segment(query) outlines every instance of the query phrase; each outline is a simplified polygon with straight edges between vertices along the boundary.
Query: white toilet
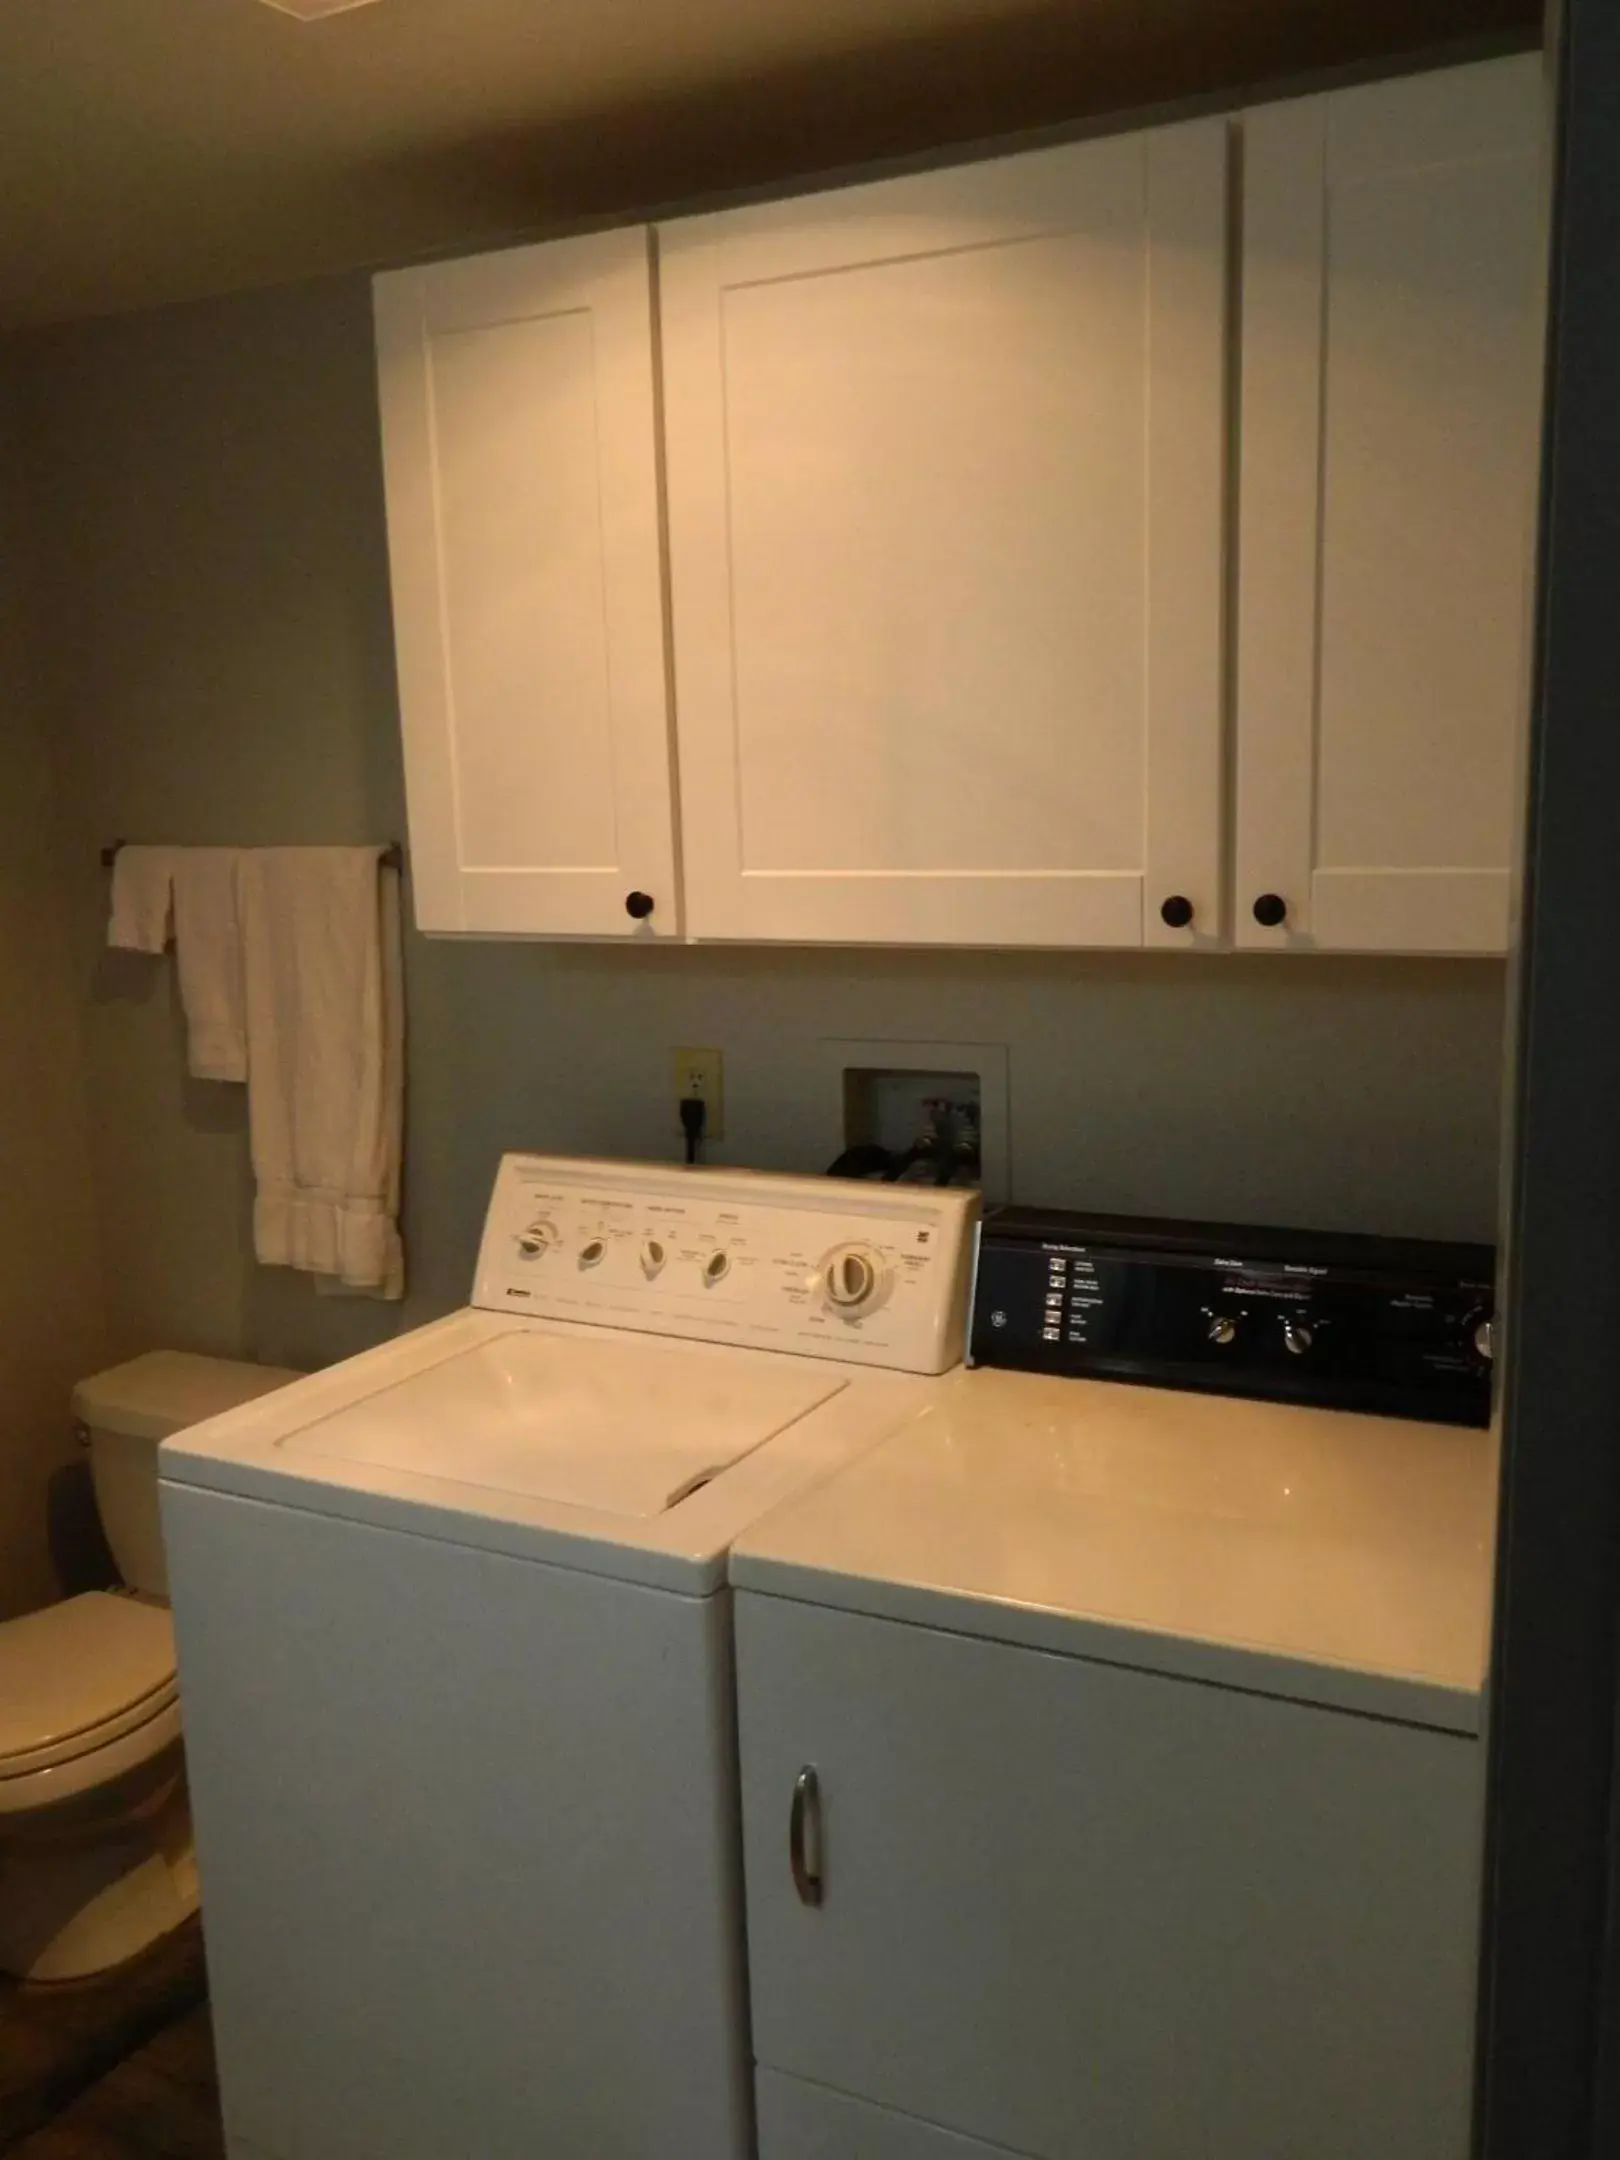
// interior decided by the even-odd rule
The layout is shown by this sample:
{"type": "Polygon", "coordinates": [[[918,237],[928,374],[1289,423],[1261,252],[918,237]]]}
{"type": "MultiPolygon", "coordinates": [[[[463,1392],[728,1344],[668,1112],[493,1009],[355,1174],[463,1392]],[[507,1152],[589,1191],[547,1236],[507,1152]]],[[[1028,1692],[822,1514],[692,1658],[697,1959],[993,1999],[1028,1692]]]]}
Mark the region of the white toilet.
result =
{"type": "Polygon", "coordinates": [[[197,1908],[197,1885],[184,1780],[175,1656],[158,1507],[157,1447],[165,1436],[300,1377],[283,1369],[160,1350],[79,1383],[72,1409],[90,1453],[98,1511],[126,1588],[80,1595],[0,1624],[0,1972],[35,1981],[77,1979],[121,1962],[176,1926],[197,1908]]]}

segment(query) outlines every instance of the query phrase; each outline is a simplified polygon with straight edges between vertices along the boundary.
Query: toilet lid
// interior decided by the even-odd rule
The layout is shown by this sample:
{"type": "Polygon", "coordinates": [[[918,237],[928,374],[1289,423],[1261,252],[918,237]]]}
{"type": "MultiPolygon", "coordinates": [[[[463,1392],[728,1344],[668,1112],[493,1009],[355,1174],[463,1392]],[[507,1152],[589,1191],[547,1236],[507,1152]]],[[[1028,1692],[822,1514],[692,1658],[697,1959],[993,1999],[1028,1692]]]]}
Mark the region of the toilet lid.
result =
{"type": "Polygon", "coordinates": [[[168,1609],[123,1595],[93,1591],[0,1624],[0,1775],[38,1766],[47,1754],[55,1761],[97,1745],[151,1716],[175,1698],[176,1670],[172,1625],[168,1609]]]}

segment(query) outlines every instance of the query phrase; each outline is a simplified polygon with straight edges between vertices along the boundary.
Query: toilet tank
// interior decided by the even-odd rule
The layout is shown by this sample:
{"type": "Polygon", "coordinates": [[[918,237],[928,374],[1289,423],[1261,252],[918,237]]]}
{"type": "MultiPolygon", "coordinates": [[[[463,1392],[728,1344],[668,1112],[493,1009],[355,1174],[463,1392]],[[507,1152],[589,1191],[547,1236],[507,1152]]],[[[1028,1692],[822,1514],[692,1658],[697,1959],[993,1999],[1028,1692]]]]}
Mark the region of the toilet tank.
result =
{"type": "Polygon", "coordinates": [[[89,1446],[99,1519],[124,1581],[131,1589],[167,1598],[168,1587],[159,1516],[157,1447],[169,1435],[303,1377],[293,1370],[176,1351],[154,1351],[81,1381],[72,1394],[72,1409],[81,1440],[89,1446]]]}

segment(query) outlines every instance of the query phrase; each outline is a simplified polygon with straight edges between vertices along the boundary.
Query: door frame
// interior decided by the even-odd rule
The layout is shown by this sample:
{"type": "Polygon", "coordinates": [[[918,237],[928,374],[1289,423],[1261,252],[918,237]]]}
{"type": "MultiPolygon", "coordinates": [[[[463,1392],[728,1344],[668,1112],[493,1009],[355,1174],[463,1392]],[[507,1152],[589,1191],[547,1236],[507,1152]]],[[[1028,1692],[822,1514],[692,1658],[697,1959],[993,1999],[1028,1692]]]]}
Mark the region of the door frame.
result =
{"type": "Polygon", "coordinates": [[[1489,1737],[1489,1791],[1476,2150],[1483,2160],[1611,2154],[1620,2148],[1620,1246],[1620,924],[1613,873],[1620,848],[1620,640],[1613,595],[1620,568],[1620,200],[1620,10],[1609,0],[1555,0],[1548,41],[1556,70],[1557,121],[1539,568],[1522,910],[1513,984],[1502,1411],[1503,1479],[1489,1737]]]}

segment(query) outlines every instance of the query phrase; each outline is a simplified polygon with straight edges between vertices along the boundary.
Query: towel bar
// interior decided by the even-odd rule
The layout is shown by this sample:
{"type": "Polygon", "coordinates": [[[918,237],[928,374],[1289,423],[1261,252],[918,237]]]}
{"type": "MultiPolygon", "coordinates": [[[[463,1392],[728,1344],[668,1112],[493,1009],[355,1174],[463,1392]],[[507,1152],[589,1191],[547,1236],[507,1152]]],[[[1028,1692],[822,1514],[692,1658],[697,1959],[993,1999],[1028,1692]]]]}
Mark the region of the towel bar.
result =
{"type": "MultiPolygon", "coordinates": [[[[399,870],[403,868],[404,855],[402,846],[398,842],[390,844],[383,849],[380,859],[381,866],[399,870]]],[[[103,869],[111,869],[121,848],[128,843],[121,840],[103,848],[99,856],[103,869]]]]}

